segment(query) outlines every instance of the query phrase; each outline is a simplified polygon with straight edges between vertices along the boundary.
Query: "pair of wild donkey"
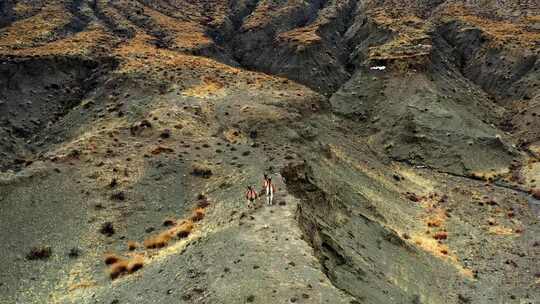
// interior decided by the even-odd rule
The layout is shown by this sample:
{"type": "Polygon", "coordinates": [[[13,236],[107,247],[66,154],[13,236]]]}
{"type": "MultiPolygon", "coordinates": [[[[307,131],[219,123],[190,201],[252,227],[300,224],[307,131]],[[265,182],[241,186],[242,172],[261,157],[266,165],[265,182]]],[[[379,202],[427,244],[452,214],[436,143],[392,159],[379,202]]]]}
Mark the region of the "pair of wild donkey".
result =
{"type": "MultiPolygon", "coordinates": [[[[276,187],[272,182],[271,176],[270,178],[267,174],[264,174],[264,178],[263,189],[260,191],[265,191],[266,197],[266,202],[269,206],[273,204],[273,196],[276,191],[276,187]]],[[[259,195],[255,189],[250,185],[247,186],[247,191],[245,195],[247,200],[248,200],[248,207],[250,208],[253,206],[254,202],[259,196],[259,195]]]]}

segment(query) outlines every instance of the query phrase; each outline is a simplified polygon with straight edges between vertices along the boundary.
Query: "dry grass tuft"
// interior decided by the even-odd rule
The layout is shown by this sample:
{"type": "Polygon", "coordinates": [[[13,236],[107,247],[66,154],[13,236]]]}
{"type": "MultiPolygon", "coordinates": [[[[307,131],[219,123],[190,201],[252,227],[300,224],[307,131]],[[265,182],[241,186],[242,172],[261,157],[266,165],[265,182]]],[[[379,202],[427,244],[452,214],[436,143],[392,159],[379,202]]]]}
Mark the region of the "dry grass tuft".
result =
{"type": "Polygon", "coordinates": [[[104,223],[103,223],[99,231],[100,233],[109,237],[113,235],[115,232],[115,230],[112,222],[106,222],[104,223]]]}
{"type": "Polygon", "coordinates": [[[185,238],[189,236],[189,235],[192,231],[194,226],[192,222],[190,221],[186,221],[176,227],[175,228],[175,232],[177,237],[180,238],[185,238]]]}
{"type": "Polygon", "coordinates": [[[439,219],[431,219],[427,221],[427,226],[430,227],[440,227],[442,225],[442,221],[439,219]]]}
{"type": "MultiPolygon", "coordinates": [[[[180,239],[187,238],[192,232],[195,226],[194,223],[201,220],[205,217],[205,209],[198,207],[193,212],[189,220],[181,220],[169,219],[165,220],[165,225],[170,225],[170,228],[145,240],[142,245],[145,249],[160,249],[168,246],[170,241],[176,236],[180,239]]],[[[104,256],[104,260],[107,265],[109,265],[109,274],[111,279],[113,280],[125,274],[131,274],[144,267],[144,257],[139,254],[134,255],[131,259],[126,259],[112,253],[109,253],[104,256]]],[[[141,246],[140,244],[134,241],[128,241],[127,246],[129,251],[132,251],[141,246]]]]}
{"type": "Polygon", "coordinates": [[[422,200],[422,197],[418,195],[415,193],[410,192],[406,192],[405,195],[407,198],[408,199],[413,202],[418,202],[422,200]]]}
{"type": "Polygon", "coordinates": [[[107,254],[105,262],[108,264],[110,264],[109,273],[111,279],[115,279],[122,275],[127,273],[130,274],[135,272],[142,268],[144,264],[144,260],[142,256],[138,255],[130,259],[124,259],[117,256],[113,254],[107,254]]]}
{"type": "Polygon", "coordinates": [[[156,155],[158,155],[162,153],[166,153],[171,154],[169,153],[174,153],[174,149],[167,147],[162,146],[158,146],[152,150],[151,153],[151,154],[156,155]]]}
{"type": "Polygon", "coordinates": [[[172,237],[170,230],[166,230],[168,231],[163,232],[158,235],[146,240],[145,240],[143,244],[145,248],[150,249],[155,249],[162,248],[167,246],[172,237]]]}
{"type": "Polygon", "coordinates": [[[144,267],[144,260],[142,256],[134,256],[128,263],[127,268],[127,272],[130,273],[130,274],[135,272],[144,267]]]}
{"type": "Polygon", "coordinates": [[[114,280],[115,279],[126,272],[127,272],[128,267],[128,263],[129,264],[127,260],[120,260],[113,264],[112,264],[109,270],[109,272],[110,278],[114,280]]]}
{"type": "Polygon", "coordinates": [[[110,265],[116,263],[122,259],[118,256],[118,255],[110,253],[109,253],[104,256],[104,260],[105,264],[110,265]]]}
{"type": "Polygon", "coordinates": [[[46,246],[42,246],[40,247],[33,247],[30,251],[26,256],[26,259],[31,260],[42,260],[47,259],[51,256],[52,252],[52,251],[51,247],[46,246]]]}
{"type": "Polygon", "coordinates": [[[127,244],[128,250],[131,251],[132,251],[138,248],[139,246],[139,244],[137,242],[133,241],[128,241],[127,244]]]}
{"type": "Polygon", "coordinates": [[[145,248],[150,249],[157,249],[161,248],[166,247],[171,239],[175,236],[179,238],[185,238],[189,236],[192,231],[194,227],[192,220],[184,220],[173,227],[149,239],[145,240],[143,244],[145,248]]]}
{"type": "Polygon", "coordinates": [[[198,199],[197,204],[198,207],[201,208],[205,208],[209,206],[210,204],[209,200],[208,199],[205,195],[201,194],[199,194],[197,198],[198,199]]]}
{"type": "Polygon", "coordinates": [[[168,218],[164,220],[163,225],[163,226],[168,227],[168,226],[172,226],[176,225],[176,220],[171,218],[168,218]]]}
{"type": "Polygon", "coordinates": [[[202,208],[196,208],[193,213],[191,217],[190,218],[191,221],[196,222],[200,221],[200,220],[204,219],[205,215],[205,210],[202,208]]]}
{"type": "Polygon", "coordinates": [[[192,170],[192,175],[197,176],[204,178],[208,178],[213,175],[211,168],[204,164],[194,164],[192,170]]]}
{"type": "Polygon", "coordinates": [[[448,233],[443,231],[439,231],[441,232],[436,232],[433,236],[434,239],[439,240],[446,240],[448,237],[448,233]]]}

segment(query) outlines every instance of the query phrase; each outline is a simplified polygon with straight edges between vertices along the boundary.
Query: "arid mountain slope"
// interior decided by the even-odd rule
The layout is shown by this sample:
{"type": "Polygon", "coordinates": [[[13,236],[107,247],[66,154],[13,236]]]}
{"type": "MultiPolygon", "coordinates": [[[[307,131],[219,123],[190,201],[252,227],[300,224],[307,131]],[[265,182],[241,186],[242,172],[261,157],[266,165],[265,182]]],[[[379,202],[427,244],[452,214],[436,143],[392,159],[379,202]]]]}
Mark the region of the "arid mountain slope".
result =
{"type": "Polygon", "coordinates": [[[503,1],[203,0],[50,0],[8,0],[0,3],[0,232],[5,243],[0,250],[0,303],[534,303],[540,301],[540,8],[535,1],[503,1]],[[266,206],[261,199],[253,210],[246,207],[244,189],[250,183],[259,188],[264,171],[272,175],[278,187],[275,205],[266,206]]]}

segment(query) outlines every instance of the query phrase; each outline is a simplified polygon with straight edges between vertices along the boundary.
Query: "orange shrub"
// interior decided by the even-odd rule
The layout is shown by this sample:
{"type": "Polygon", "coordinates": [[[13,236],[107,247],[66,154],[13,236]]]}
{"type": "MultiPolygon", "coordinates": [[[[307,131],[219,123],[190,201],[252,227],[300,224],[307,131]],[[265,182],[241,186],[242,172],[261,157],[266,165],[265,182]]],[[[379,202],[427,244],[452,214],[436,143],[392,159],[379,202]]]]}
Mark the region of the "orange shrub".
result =
{"type": "Polygon", "coordinates": [[[439,232],[436,232],[433,236],[434,239],[439,240],[443,240],[447,239],[448,235],[448,233],[443,231],[439,232]]]}

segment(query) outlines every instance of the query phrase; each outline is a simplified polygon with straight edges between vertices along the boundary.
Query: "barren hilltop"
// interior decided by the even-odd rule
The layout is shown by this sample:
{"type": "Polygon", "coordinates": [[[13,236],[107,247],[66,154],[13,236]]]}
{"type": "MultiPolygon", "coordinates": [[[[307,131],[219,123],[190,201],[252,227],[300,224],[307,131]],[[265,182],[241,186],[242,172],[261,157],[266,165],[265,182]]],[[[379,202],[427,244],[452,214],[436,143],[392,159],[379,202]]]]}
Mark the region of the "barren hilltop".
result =
{"type": "Polygon", "coordinates": [[[540,303],[540,5],[535,0],[408,0],[1,0],[0,9],[0,303],[322,303],[335,304],[540,303]],[[273,206],[266,204],[264,195],[249,209],[245,197],[246,185],[261,190],[264,172],[270,175],[277,188],[273,206]]]}

